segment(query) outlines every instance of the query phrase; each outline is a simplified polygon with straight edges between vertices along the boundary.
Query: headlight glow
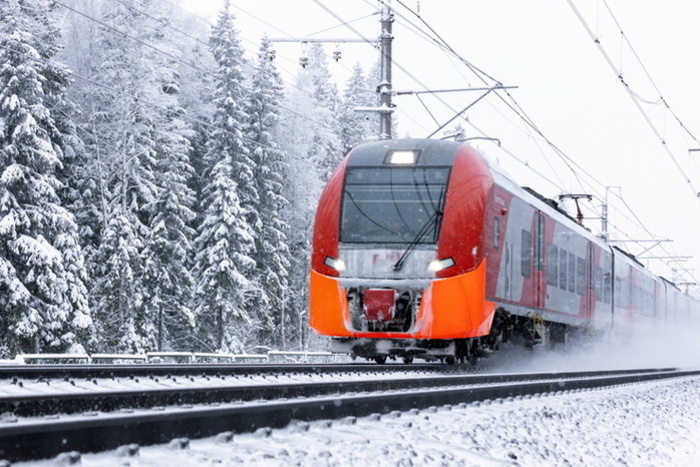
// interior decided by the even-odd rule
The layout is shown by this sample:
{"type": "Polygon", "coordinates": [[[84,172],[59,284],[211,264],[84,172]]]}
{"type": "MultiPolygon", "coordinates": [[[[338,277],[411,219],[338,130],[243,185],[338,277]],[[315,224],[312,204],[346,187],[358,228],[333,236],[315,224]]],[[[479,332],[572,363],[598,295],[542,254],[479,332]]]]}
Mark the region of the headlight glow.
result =
{"type": "Polygon", "coordinates": [[[455,264],[454,260],[450,257],[445,259],[432,261],[428,266],[428,271],[433,272],[438,272],[448,268],[454,266],[455,264]]]}
{"type": "Polygon", "coordinates": [[[327,256],[324,261],[324,264],[339,272],[345,271],[346,270],[346,266],[345,262],[341,259],[337,259],[329,256],[327,256]]]}
{"type": "Polygon", "coordinates": [[[390,164],[405,165],[415,164],[417,160],[418,155],[416,151],[406,150],[396,150],[388,153],[385,159],[385,162],[390,164]]]}

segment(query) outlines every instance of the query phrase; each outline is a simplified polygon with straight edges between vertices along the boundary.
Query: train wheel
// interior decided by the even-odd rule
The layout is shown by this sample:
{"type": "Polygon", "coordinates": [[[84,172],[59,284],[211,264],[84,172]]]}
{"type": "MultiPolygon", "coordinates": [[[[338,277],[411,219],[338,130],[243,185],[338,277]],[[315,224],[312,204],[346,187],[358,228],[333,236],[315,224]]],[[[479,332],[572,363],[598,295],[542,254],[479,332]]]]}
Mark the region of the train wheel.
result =
{"type": "Polygon", "coordinates": [[[373,357],[374,361],[379,364],[385,364],[387,359],[387,356],[385,355],[377,355],[373,357]]]}
{"type": "Polygon", "coordinates": [[[403,357],[403,362],[406,364],[411,364],[413,361],[413,356],[408,356],[408,355],[403,357]]]}
{"type": "Polygon", "coordinates": [[[447,356],[449,357],[445,357],[445,363],[449,365],[454,365],[456,362],[456,358],[452,356],[447,356]]]}

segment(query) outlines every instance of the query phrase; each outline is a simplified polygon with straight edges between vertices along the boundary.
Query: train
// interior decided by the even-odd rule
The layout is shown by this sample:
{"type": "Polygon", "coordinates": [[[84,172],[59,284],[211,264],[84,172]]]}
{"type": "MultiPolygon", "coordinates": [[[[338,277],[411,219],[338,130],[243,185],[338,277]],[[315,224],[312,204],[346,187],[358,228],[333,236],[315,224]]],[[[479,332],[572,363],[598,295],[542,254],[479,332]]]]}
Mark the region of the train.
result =
{"type": "Polygon", "coordinates": [[[565,344],[571,336],[633,326],[637,322],[680,321],[698,314],[698,301],[668,280],[651,274],[636,258],[596,235],[563,210],[557,202],[519,185],[467,143],[433,139],[396,139],[370,142],[353,147],[330,178],[321,195],[314,222],[309,283],[309,325],[317,334],[331,337],[331,350],[383,363],[390,359],[402,359],[406,364],[417,358],[447,362],[475,362],[497,350],[501,343],[516,338],[526,346],[565,344]]]}

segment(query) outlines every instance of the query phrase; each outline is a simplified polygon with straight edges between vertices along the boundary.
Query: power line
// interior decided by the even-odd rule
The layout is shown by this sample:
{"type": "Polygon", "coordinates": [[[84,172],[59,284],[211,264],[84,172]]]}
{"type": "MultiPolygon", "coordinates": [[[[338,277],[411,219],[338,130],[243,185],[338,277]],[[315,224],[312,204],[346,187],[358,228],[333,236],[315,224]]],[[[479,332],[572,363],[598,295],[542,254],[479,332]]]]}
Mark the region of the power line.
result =
{"type": "Polygon", "coordinates": [[[642,69],[659,96],[659,101],[664,104],[664,105],[675,119],[680,126],[696,143],[700,144],[700,142],[690,131],[687,127],[674,112],[666,101],[658,87],[648,71],[646,66],[644,64],[621,27],[616,17],[613,13],[606,0],[602,0],[605,6],[616,25],[621,35],[629,47],[638,63],[639,63],[642,69]]]}
{"type": "MultiPolygon", "coordinates": [[[[572,0],[566,0],[586,31],[594,42],[607,63],[619,80],[628,94],[632,99],[636,107],[647,123],[678,171],[682,176],[686,183],[692,191],[694,198],[698,200],[698,195],[700,194],[690,178],[685,172],[669,147],[665,139],[642,106],[640,100],[625,79],[607,52],[602,45],[599,39],[593,32],[585,19],[575,5],[572,0]]],[[[670,112],[670,108],[664,99],[665,106],[670,112]]],[[[679,122],[686,132],[687,128],[679,121],[679,122]]],[[[643,68],[646,73],[646,67],[643,68]]],[[[654,87],[658,90],[654,83],[654,87]]],[[[689,132],[687,133],[692,136],[689,132]]]]}

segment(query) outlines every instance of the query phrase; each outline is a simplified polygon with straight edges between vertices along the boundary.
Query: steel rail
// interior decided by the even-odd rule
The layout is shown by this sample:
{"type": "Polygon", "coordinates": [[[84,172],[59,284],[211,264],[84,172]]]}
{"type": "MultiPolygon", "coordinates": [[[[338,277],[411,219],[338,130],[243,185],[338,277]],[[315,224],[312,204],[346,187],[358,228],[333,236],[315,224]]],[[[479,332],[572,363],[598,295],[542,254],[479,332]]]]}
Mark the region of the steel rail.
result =
{"type": "MultiPolygon", "coordinates": [[[[223,364],[219,363],[208,363],[192,364],[188,363],[176,364],[150,363],[146,364],[40,364],[0,365],[0,379],[23,378],[27,379],[64,378],[105,378],[139,376],[236,375],[267,375],[271,373],[310,374],[320,374],[364,371],[372,373],[380,373],[405,371],[438,373],[453,372],[465,372],[465,366],[459,365],[429,364],[415,364],[407,365],[402,363],[379,365],[372,363],[351,363],[347,364],[327,363],[304,364],[296,363],[281,364],[271,363],[258,364],[244,363],[223,364]]],[[[475,371],[479,370],[469,367],[475,371]]]]}
{"type": "Polygon", "coordinates": [[[22,422],[0,425],[0,458],[13,462],[51,457],[66,451],[91,452],[103,451],[134,443],[142,445],[165,443],[180,437],[196,438],[216,435],[223,432],[250,432],[262,428],[281,428],[293,421],[308,421],[362,416],[451,404],[467,403],[477,401],[593,388],[700,375],[700,371],[653,370],[649,371],[636,370],[594,377],[582,373],[572,374],[563,373],[552,379],[532,381],[531,375],[520,374],[521,383],[514,380],[493,385],[476,384],[433,388],[393,390],[366,394],[336,394],[317,397],[282,401],[278,400],[204,407],[195,407],[113,414],[76,416],[63,419],[22,422]]]}
{"type": "MultiPolygon", "coordinates": [[[[11,414],[16,417],[32,417],[56,414],[72,414],[88,412],[111,412],[122,409],[148,408],[187,404],[207,404],[237,401],[266,400],[300,397],[310,397],[366,391],[373,392],[407,389],[435,388],[460,385],[504,384],[523,380],[523,374],[499,374],[423,375],[419,378],[405,376],[388,378],[386,374],[378,378],[370,376],[362,380],[345,379],[340,375],[336,381],[289,382],[285,383],[272,380],[266,383],[257,383],[236,381],[206,382],[187,381],[188,386],[155,388],[146,387],[116,390],[93,390],[77,388],[68,391],[54,390],[23,394],[0,395],[0,413],[11,414]]],[[[567,378],[586,377],[590,378],[637,373],[641,370],[616,370],[608,371],[566,373],[567,378]]],[[[531,381],[561,379],[563,375],[556,373],[526,374],[527,379],[531,381]]]]}

